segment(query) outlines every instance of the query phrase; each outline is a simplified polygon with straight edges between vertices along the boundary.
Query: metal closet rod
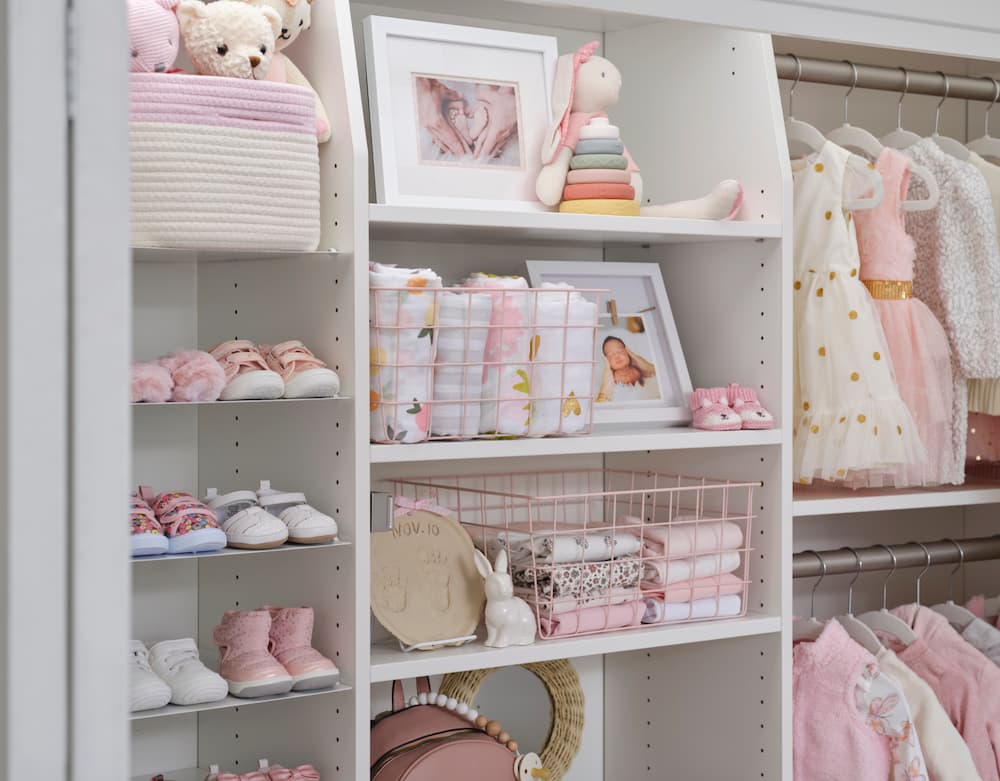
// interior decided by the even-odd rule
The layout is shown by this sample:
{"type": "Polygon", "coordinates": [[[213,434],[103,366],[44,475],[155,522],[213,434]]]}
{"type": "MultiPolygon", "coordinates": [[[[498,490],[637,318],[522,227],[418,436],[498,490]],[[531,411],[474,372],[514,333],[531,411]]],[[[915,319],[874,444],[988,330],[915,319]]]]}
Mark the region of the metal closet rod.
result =
{"type": "MultiPolygon", "coordinates": [[[[1000,535],[990,537],[956,539],[961,548],[966,562],[1000,559],[1000,535]]],[[[857,573],[860,568],[852,550],[844,549],[816,551],[826,565],[825,575],[857,573]]],[[[892,556],[881,545],[854,549],[861,561],[861,572],[888,571],[894,568],[892,556]]],[[[895,568],[921,568],[927,565],[927,555],[918,543],[907,543],[888,546],[896,558],[895,568]]],[[[923,543],[930,555],[930,566],[958,563],[964,559],[957,546],[948,540],[923,543]]],[[[824,574],[820,559],[812,552],[804,551],[793,555],[793,578],[819,577],[824,574]]]]}
{"type": "MultiPolygon", "coordinates": [[[[851,87],[854,73],[849,62],[802,57],[798,57],[801,67],[801,82],[828,84],[851,87]]],[[[902,93],[907,82],[902,68],[853,63],[857,69],[857,87],[902,93]]],[[[990,77],[972,77],[948,74],[948,97],[952,98],[992,102],[996,95],[996,86],[990,77]]],[[[945,81],[940,73],[906,69],[910,83],[905,93],[945,97],[945,81]]],[[[797,71],[796,58],[788,54],[775,54],[778,78],[788,80],[795,80],[797,71]]]]}

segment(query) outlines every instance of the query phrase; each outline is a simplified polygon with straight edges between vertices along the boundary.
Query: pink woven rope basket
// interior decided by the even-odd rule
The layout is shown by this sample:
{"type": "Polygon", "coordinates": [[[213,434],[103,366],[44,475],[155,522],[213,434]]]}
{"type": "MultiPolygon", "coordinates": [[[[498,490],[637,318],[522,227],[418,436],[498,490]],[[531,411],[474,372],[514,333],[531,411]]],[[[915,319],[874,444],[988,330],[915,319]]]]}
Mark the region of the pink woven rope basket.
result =
{"type": "Polygon", "coordinates": [[[199,249],[316,250],[320,237],[319,167],[315,129],[315,102],[310,90],[292,85],[183,74],[130,74],[130,112],[132,245],[199,249]]]}

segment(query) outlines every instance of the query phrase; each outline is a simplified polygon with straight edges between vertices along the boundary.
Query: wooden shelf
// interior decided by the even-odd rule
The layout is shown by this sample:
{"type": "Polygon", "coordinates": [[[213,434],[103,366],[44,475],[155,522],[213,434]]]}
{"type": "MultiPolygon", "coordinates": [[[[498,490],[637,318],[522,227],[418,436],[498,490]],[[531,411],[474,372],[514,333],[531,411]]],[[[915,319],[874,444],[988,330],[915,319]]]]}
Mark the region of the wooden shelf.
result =
{"type": "Polygon", "coordinates": [[[747,617],[725,620],[692,622],[553,640],[538,640],[532,645],[498,649],[486,647],[479,641],[464,646],[433,651],[414,651],[405,654],[394,639],[374,644],[371,650],[371,679],[373,683],[501,666],[513,666],[533,662],[597,655],[719,640],[781,632],[781,617],[750,613],[747,617]]]}
{"type": "Polygon", "coordinates": [[[632,428],[619,425],[595,426],[593,434],[577,436],[499,440],[437,441],[408,444],[371,444],[370,463],[400,463],[422,461],[434,461],[588,454],[616,452],[654,451],[711,448],[746,447],[781,444],[782,430],[711,432],[688,428],[632,428]]]}
{"type": "Polygon", "coordinates": [[[781,238],[781,224],[744,221],[724,221],[566,214],[541,211],[516,212],[427,207],[412,207],[369,204],[370,239],[419,240],[451,242],[488,241],[526,243],[593,244],[666,244],[670,243],[781,238]]]}

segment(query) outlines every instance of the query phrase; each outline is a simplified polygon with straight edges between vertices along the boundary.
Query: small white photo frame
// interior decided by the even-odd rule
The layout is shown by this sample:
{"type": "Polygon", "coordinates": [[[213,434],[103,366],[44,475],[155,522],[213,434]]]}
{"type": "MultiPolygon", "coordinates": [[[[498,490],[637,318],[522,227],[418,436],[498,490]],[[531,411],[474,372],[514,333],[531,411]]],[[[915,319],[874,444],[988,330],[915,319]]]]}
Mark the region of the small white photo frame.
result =
{"type": "Polygon", "coordinates": [[[528,260],[527,267],[532,288],[548,283],[567,283],[582,289],[608,289],[601,297],[602,310],[596,345],[595,387],[598,393],[594,408],[594,424],[659,422],[668,425],[688,425],[692,418],[688,400],[692,385],[659,266],[653,263],[546,261],[528,260]],[[617,323],[609,308],[612,301],[617,315],[617,323]]]}
{"type": "Polygon", "coordinates": [[[535,194],[535,181],[540,170],[543,137],[551,121],[551,94],[558,52],[554,37],[376,16],[364,20],[370,115],[377,202],[391,205],[526,211],[544,211],[535,194]]]}

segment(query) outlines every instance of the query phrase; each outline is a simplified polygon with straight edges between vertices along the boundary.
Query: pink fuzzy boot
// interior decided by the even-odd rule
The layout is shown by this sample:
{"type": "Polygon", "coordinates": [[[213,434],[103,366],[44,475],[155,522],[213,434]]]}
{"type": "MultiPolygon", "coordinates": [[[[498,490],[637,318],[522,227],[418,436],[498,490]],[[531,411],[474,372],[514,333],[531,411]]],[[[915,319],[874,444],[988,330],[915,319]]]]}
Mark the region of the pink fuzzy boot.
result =
{"type": "Polygon", "coordinates": [[[159,359],[158,364],[170,372],[174,385],[170,401],[181,402],[204,402],[217,400],[226,384],[225,372],[217,361],[208,353],[196,350],[175,352],[159,359]]]}
{"type": "Polygon", "coordinates": [[[174,384],[170,374],[165,368],[154,362],[133,362],[131,370],[130,399],[133,403],[140,402],[161,403],[169,401],[174,384]]]}

